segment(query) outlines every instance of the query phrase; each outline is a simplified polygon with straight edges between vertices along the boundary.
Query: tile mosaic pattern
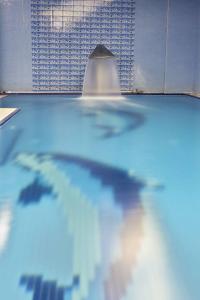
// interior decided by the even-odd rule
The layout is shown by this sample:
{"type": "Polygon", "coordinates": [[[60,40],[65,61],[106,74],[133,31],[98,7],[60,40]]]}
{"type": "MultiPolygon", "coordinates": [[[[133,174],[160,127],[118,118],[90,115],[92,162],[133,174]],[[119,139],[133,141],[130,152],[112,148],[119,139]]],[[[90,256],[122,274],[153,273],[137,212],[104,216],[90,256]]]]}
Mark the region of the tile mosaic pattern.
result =
{"type": "Polygon", "coordinates": [[[31,0],[32,56],[32,64],[33,86],[33,91],[58,91],[79,92],[82,90],[83,78],[88,56],[98,43],[103,44],[115,54],[118,58],[118,62],[121,86],[121,90],[132,90],[134,78],[134,58],[135,14],[135,1],[131,0],[79,0],[75,1],[71,0],[31,0]]]}
{"type": "Polygon", "coordinates": [[[33,182],[31,182],[28,186],[21,190],[18,201],[21,205],[25,206],[31,203],[35,203],[36,204],[41,200],[42,196],[50,194],[52,192],[51,188],[47,187],[42,183],[40,179],[36,177],[33,182]]]}
{"type": "Polygon", "coordinates": [[[26,290],[30,292],[33,292],[33,296],[32,300],[64,300],[65,294],[71,294],[73,288],[77,286],[79,283],[79,278],[77,277],[74,278],[73,285],[68,287],[60,286],[58,285],[56,281],[47,281],[43,280],[42,276],[38,275],[39,276],[29,275],[23,275],[20,280],[20,285],[26,286],[26,290]]]}

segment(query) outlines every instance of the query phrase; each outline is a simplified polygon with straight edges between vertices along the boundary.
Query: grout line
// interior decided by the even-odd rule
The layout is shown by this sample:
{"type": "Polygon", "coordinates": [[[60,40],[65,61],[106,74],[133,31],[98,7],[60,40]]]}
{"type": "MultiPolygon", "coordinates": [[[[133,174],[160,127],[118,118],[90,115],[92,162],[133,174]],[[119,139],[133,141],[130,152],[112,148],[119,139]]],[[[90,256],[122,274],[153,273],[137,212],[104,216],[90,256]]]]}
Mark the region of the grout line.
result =
{"type": "Polygon", "coordinates": [[[196,15],[196,31],[195,36],[196,34],[196,38],[195,43],[196,41],[195,49],[194,58],[195,56],[194,63],[194,67],[193,65],[194,70],[193,75],[193,81],[192,90],[194,95],[198,97],[200,97],[200,93],[199,95],[197,85],[199,75],[198,72],[198,68],[200,68],[199,58],[199,49],[200,51],[199,42],[200,44],[199,38],[199,34],[198,29],[200,25],[200,17],[199,19],[200,11],[200,4],[198,3],[196,15]]]}
{"type": "Polygon", "coordinates": [[[163,91],[165,94],[166,88],[166,74],[167,70],[168,54],[168,47],[169,31],[169,20],[170,4],[170,0],[167,0],[167,5],[166,22],[166,33],[165,37],[166,35],[165,50],[165,57],[164,70],[163,87],[163,91]]]}

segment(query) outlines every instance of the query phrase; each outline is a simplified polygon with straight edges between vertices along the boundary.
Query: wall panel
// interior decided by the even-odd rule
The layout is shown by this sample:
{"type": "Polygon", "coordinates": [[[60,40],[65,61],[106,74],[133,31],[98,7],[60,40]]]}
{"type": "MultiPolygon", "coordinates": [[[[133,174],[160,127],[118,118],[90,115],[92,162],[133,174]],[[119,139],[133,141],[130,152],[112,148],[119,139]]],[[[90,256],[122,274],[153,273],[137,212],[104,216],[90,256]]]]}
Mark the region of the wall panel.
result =
{"type": "Polygon", "coordinates": [[[136,7],[136,32],[135,55],[135,80],[134,85],[135,89],[141,90],[145,92],[164,92],[164,80],[165,62],[166,40],[166,32],[167,10],[167,0],[138,0],[136,7]]]}
{"type": "Polygon", "coordinates": [[[174,93],[172,92],[192,93],[194,87],[195,65],[197,59],[196,55],[197,37],[197,0],[170,0],[169,3],[168,27],[167,38],[166,69],[166,74],[165,91],[167,92],[174,93]]]}
{"type": "Polygon", "coordinates": [[[0,90],[13,91],[30,91],[32,87],[31,54],[31,38],[30,15],[30,9],[29,0],[23,1],[9,0],[11,1],[0,1],[0,90]]]}

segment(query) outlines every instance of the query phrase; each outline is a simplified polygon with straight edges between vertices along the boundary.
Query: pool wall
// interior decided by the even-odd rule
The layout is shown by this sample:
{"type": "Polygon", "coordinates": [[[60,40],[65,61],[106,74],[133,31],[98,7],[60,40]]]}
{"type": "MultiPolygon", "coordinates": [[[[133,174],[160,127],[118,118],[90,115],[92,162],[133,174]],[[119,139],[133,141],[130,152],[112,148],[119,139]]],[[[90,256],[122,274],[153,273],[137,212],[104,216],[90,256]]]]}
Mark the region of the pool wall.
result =
{"type": "Polygon", "coordinates": [[[50,1],[49,8],[44,1],[29,0],[25,1],[15,0],[1,0],[0,5],[0,90],[15,92],[47,91],[54,92],[80,92],[82,88],[83,75],[87,57],[95,43],[103,42],[120,58],[118,60],[122,91],[139,91],[149,93],[187,93],[199,95],[200,91],[200,79],[199,50],[200,37],[198,32],[200,15],[199,0],[144,0],[129,1],[106,0],[102,6],[99,1],[89,7],[88,3],[94,3],[90,1],[77,0],[77,6],[72,6],[71,11],[73,17],[70,21],[70,26],[66,26],[63,20],[69,10],[65,5],[74,1],[50,1]],[[62,17],[62,28],[52,30],[52,26],[45,29],[49,41],[45,54],[45,74],[42,69],[42,51],[40,47],[39,54],[35,52],[34,41],[41,41],[41,21],[39,13],[41,7],[43,7],[43,14],[49,14],[54,17],[58,25],[62,17]],[[63,54],[51,46],[51,42],[63,34],[68,34],[63,47],[63,54]],[[88,37],[84,30],[88,28],[83,26],[85,21],[90,29],[90,37],[85,48],[82,47],[83,41],[88,37]],[[61,58],[65,60],[59,63],[60,69],[53,67],[61,58]],[[77,35],[76,44],[72,44],[73,34],[77,35]],[[70,54],[76,53],[72,60],[70,54]],[[107,27],[101,27],[102,21],[107,27]],[[127,10],[132,11],[128,16],[127,10]],[[79,19],[73,18],[77,14],[79,19]],[[49,55],[54,50],[54,55],[49,55]],[[121,27],[117,26],[120,21],[121,27]],[[113,14],[113,19],[109,17],[113,14]]]}
{"type": "MultiPolygon", "coordinates": [[[[200,98],[200,30],[198,30],[198,37],[197,42],[198,40],[197,51],[196,49],[197,57],[196,55],[197,59],[196,66],[195,70],[196,68],[195,81],[195,94],[199,96],[200,98]]],[[[200,28],[200,2],[198,5],[198,23],[197,27],[200,28]]]]}

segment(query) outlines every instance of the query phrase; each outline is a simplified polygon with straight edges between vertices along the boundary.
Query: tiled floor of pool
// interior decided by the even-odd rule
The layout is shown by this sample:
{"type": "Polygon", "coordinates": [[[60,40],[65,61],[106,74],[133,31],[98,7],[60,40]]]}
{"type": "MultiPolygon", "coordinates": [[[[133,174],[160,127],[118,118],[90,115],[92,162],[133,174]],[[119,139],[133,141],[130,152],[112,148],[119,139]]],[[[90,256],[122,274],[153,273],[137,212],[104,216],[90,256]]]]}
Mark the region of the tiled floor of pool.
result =
{"type": "Polygon", "coordinates": [[[53,95],[11,95],[0,101],[0,108],[11,107],[20,107],[21,111],[0,127],[0,299],[11,300],[160,300],[200,300],[199,280],[200,276],[200,241],[199,237],[200,219],[200,101],[188,96],[129,96],[125,101],[105,102],[80,101],[73,97],[53,95]]]}

